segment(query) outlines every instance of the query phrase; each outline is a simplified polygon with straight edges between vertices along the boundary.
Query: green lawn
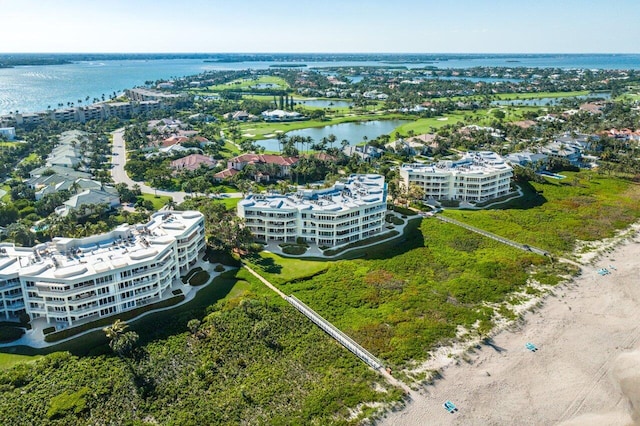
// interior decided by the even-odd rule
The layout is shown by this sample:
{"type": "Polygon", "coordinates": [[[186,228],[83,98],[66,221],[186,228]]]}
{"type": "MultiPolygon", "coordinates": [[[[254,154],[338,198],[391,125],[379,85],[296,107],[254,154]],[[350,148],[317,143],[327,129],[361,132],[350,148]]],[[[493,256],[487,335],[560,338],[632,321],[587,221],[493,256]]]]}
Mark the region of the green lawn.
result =
{"type": "Polygon", "coordinates": [[[258,272],[274,284],[277,284],[310,276],[321,272],[327,269],[332,262],[320,260],[307,260],[282,257],[272,253],[264,251],[245,260],[258,272]]]}
{"type": "Polygon", "coordinates": [[[21,143],[22,142],[12,141],[0,141],[0,148],[5,147],[14,147],[21,143]]]}
{"type": "Polygon", "coordinates": [[[34,162],[39,160],[39,156],[35,153],[32,153],[30,154],[22,160],[21,159],[21,163],[25,163],[34,162]]]}
{"type": "Polygon", "coordinates": [[[525,93],[506,93],[491,95],[495,98],[502,100],[525,99],[553,98],[564,97],[574,97],[587,95],[591,92],[587,91],[573,91],[569,92],[547,92],[525,93]]]}
{"type": "Polygon", "coordinates": [[[31,362],[37,359],[41,358],[41,356],[36,356],[22,355],[6,353],[0,353],[0,370],[4,370],[10,368],[17,364],[27,362],[31,362]]]}
{"type": "Polygon", "coordinates": [[[215,199],[215,201],[221,203],[225,206],[227,210],[236,209],[237,205],[241,199],[242,198],[217,198],[219,199],[215,199]]]}
{"type": "Polygon", "coordinates": [[[167,196],[157,195],[147,193],[143,193],[141,196],[144,200],[148,200],[152,202],[155,210],[159,210],[169,202],[172,198],[173,197],[167,196]]]}
{"type": "Polygon", "coordinates": [[[218,92],[228,90],[251,90],[253,86],[260,84],[269,84],[274,85],[270,88],[276,90],[280,89],[283,90],[290,88],[285,80],[279,77],[273,76],[261,76],[255,79],[238,79],[228,83],[210,86],[205,89],[210,92],[218,92]]]}
{"type": "MultiPolygon", "coordinates": [[[[490,95],[491,98],[497,100],[535,99],[546,98],[572,97],[588,95],[590,91],[573,91],[569,92],[546,92],[524,93],[503,93],[490,95]]],[[[470,95],[468,96],[456,96],[448,98],[444,97],[437,98],[433,98],[432,101],[443,101],[447,100],[456,101],[466,101],[481,100],[486,98],[485,96],[477,95],[470,95]]]]}
{"type": "Polygon", "coordinates": [[[9,185],[2,185],[0,188],[1,189],[7,193],[1,198],[0,197],[0,201],[6,202],[10,202],[11,201],[11,197],[10,190],[11,189],[9,185]]]}
{"type": "Polygon", "coordinates": [[[503,106],[487,109],[481,109],[473,111],[458,111],[438,117],[428,118],[421,118],[401,126],[394,131],[398,131],[405,136],[409,131],[413,131],[417,134],[430,133],[446,125],[451,125],[462,122],[486,126],[490,124],[497,119],[492,115],[492,112],[499,109],[505,113],[505,117],[502,122],[513,122],[523,120],[523,113],[529,111],[538,111],[541,107],[525,106],[503,106]]]}

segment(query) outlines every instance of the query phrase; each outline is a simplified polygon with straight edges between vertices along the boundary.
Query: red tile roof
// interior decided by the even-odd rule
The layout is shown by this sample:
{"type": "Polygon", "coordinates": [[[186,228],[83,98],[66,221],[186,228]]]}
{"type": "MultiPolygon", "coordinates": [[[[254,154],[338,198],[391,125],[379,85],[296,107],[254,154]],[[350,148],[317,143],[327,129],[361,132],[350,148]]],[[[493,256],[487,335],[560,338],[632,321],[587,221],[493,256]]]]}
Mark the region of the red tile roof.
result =
{"type": "Polygon", "coordinates": [[[207,156],[200,154],[192,154],[185,157],[175,160],[171,162],[171,167],[177,169],[182,169],[195,170],[199,168],[203,164],[208,167],[212,167],[216,165],[216,161],[212,160],[209,156],[207,156]]]}
{"type": "Polygon", "coordinates": [[[239,172],[238,170],[229,168],[230,169],[226,169],[219,172],[214,175],[214,178],[219,179],[226,179],[232,177],[239,172]]]}
{"type": "Polygon", "coordinates": [[[299,158],[293,157],[284,157],[279,155],[267,154],[253,154],[249,153],[238,156],[228,160],[233,163],[241,163],[254,164],[258,163],[275,164],[282,166],[289,166],[297,163],[299,158]]]}
{"type": "Polygon", "coordinates": [[[189,140],[187,137],[181,136],[172,136],[162,141],[161,146],[164,147],[168,147],[176,144],[180,144],[185,142],[189,140]]]}

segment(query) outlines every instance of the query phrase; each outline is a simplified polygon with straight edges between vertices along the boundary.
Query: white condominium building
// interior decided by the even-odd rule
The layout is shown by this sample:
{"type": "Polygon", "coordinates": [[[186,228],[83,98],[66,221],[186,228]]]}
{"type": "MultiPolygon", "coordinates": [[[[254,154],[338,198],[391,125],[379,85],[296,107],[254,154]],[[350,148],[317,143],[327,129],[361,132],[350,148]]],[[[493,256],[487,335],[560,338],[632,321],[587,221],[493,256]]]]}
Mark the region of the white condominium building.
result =
{"type": "Polygon", "coordinates": [[[383,228],[386,210],[387,187],[382,175],[352,175],[341,182],[337,182],[333,187],[322,189],[303,189],[294,194],[278,195],[249,195],[238,204],[237,210],[240,217],[245,219],[246,226],[250,229],[256,239],[268,242],[272,241],[293,242],[300,238],[310,243],[328,246],[337,246],[365,238],[380,232],[383,228]]]}
{"type": "Polygon", "coordinates": [[[485,151],[481,152],[468,152],[458,161],[444,161],[433,164],[404,164],[400,169],[400,176],[407,188],[411,184],[415,184],[424,190],[424,199],[432,198],[438,200],[451,200],[482,201],[499,197],[508,194],[510,190],[510,182],[513,174],[512,169],[497,153],[485,151]]]}
{"type": "Polygon", "coordinates": [[[196,211],[156,212],[148,223],[135,225],[122,225],[110,232],[85,238],[54,238],[51,242],[30,248],[16,247],[12,244],[0,244],[0,315],[9,320],[14,319],[25,312],[31,319],[46,318],[47,322],[70,326],[117,314],[170,297],[171,286],[197,261],[197,256],[205,247],[204,215],[196,211]]]}

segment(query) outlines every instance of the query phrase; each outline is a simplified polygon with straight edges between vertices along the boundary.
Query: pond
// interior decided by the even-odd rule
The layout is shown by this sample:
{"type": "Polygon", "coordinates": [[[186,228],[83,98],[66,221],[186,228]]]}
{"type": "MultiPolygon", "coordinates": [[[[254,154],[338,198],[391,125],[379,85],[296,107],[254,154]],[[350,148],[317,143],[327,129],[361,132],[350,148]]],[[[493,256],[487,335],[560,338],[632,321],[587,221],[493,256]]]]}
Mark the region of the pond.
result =
{"type": "MultiPolygon", "coordinates": [[[[395,129],[404,124],[410,122],[410,120],[377,120],[375,121],[344,123],[322,127],[301,129],[287,132],[288,137],[294,136],[311,137],[314,142],[319,142],[323,137],[327,137],[332,134],[336,136],[336,141],[333,147],[341,147],[341,140],[347,140],[351,146],[362,142],[365,136],[370,140],[374,139],[383,134],[391,134],[395,129]]],[[[256,141],[256,145],[263,146],[268,151],[275,152],[279,152],[280,148],[277,138],[256,141]]]]}
{"type": "Polygon", "coordinates": [[[293,101],[298,105],[310,107],[331,108],[339,108],[348,107],[353,105],[353,103],[349,101],[339,100],[320,100],[316,99],[298,100],[297,99],[293,101]]]}

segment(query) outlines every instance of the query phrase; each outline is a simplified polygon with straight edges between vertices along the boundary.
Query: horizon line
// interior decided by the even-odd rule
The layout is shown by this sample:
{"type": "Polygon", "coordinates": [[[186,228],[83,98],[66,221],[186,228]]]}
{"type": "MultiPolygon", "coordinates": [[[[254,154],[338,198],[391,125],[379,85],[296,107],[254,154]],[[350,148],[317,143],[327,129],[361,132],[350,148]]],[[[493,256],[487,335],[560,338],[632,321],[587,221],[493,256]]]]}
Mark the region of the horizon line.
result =
{"type": "Polygon", "coordinates": [[[247,51],[227,52],[177,51],[155,52],[147,52],[141,51],[133,52],[103,51],[52,52],[40,51],[42,52],[28,51],[22,52],[0,52],[0,55],[23,54],[54,54],[58,55],[87,54],[102,54],[107,55],[112,54],[129,55],[179,55],[183,54],[200,55],[269,55],[274,54],[307,55],[311,54],[320,55],[421,55],[556,55],[560,54],[567,55],[640,55],[640,52],[534,52],[355,52],[333,52],[329,51],[305,52],[289,52],[283,51],[261,52],[251,52],[247,51]]]}

